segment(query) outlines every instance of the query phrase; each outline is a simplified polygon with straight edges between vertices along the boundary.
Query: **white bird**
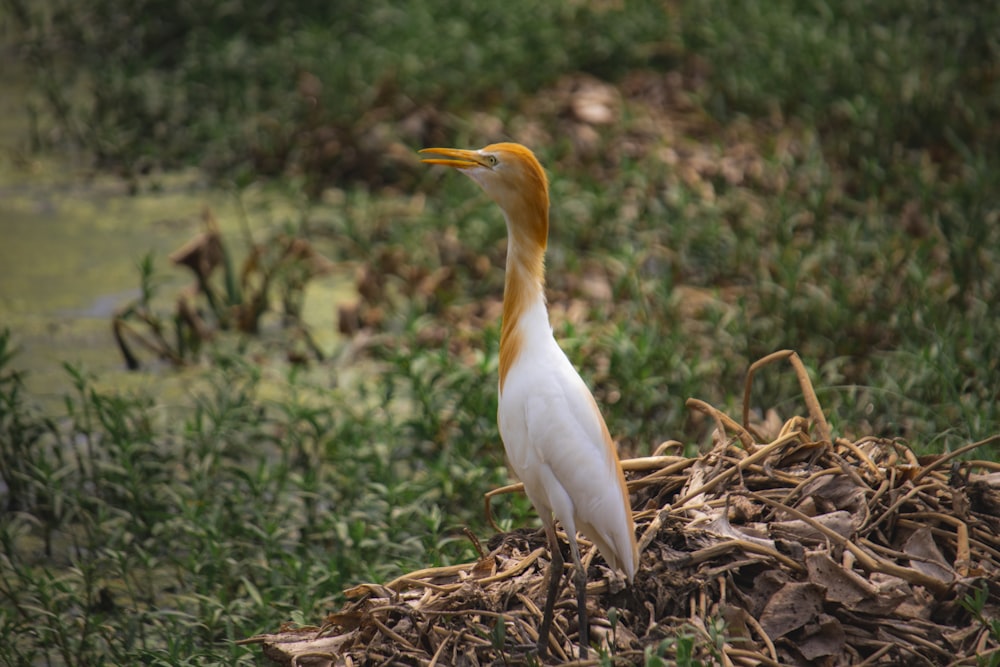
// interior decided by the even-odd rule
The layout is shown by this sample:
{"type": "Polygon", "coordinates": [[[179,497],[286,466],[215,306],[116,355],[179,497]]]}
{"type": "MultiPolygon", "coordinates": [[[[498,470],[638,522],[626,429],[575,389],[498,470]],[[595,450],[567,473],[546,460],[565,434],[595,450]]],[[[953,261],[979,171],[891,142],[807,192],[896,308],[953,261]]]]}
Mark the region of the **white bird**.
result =
{"type": "Polygon", "coordinates": [[[548,590],[538,642],[538,652],[543,659],[547,653],[552,614],[564,564],[555,528],[553,514],[566,530],[576,573],[580,658],[586,658],[589,639],[585,602],[586,579],[576,538],[577,530],[596,545],[610,567],[622,570],[631,584],[638,566],[638,552],[627,489],[616,449],[595,399],[554,338],[544,295],[544,256],[548,238],[549,200],[547,176],[532,151],[516,143],[497,143],[478,150],[430,148],[419,151],[440,157],[424,158],[422,162],[456,168],[474,180],[500,207],[506,220],[508,238],[499,361],[498,422],[508,461],[540,516],[551,550],[548,590]]]}

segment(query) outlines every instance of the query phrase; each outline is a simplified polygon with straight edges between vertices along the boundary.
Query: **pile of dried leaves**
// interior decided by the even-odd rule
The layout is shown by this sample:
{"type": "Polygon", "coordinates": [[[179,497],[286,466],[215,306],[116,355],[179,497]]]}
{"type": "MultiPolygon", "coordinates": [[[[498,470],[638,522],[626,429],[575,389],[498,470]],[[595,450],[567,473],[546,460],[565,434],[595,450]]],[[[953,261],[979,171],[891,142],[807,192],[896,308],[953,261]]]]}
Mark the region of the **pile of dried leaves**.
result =
{"type": "MultiPolygon", "coordinates": [[[[918,457],[902,442],[870,437],[853,442],[832,436],[798,356],[786,350],[756,362],[748,375],[742,425],[708,404],[692,399],[687,404],[717,422],[714,448],[695,459],[667,454],[677,443],[665,442],[654,456],[624,461],[640,540],[641,564],[634,585],[630,587],[585,545],[592,646],[600,647],[585,664],[599,664],[602,657],[616,664],[641,664],[650,652],[674,659],[682,642],[704,663],[729,665],[994,664],[1000,654],[1000,583],[1000,463],[957,460],[986,441],[941,456],[918,457]],[[786,358],[794,365],[806,399],[808,416],[750,425],[748,400],[753,374],[761,365],[786,358]]],[[[533,660],[547,565],[544,535],[521,530],[496,536],[476,563],[416,571],[383,585],[361,585],[347,592],[352,601],[317,627],[285,627],[277,634],[254,637],[246,642],[262,643],[266,655],[279,663],[301,665],[453,665],[518,664],[533,660]]],[[[571,589],[565,585],[553,628],[552,659],[567,663],[574,656],[575,611],[571,589]]],[[[489,497],[517,490],[516,485],[492,492],[489,497]]]]}

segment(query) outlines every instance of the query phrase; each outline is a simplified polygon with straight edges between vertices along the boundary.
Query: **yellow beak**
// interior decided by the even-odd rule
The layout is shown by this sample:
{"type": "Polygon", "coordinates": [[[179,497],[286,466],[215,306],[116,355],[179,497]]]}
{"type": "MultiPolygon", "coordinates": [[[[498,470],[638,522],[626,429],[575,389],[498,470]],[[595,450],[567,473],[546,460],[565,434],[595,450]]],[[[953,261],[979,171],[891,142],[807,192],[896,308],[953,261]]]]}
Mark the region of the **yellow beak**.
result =
{"type": "Polygon", "coordinates": [[[423,158],[421,162],[428,164],[441,165],[461,169],[466,169],[484,166],[488,166],[484,157],[477,152],[472,150],[457,149],[451,148],[427,148],[419,151],[419,153],[425,153],[437,155],[442,157],[423,158]]]}

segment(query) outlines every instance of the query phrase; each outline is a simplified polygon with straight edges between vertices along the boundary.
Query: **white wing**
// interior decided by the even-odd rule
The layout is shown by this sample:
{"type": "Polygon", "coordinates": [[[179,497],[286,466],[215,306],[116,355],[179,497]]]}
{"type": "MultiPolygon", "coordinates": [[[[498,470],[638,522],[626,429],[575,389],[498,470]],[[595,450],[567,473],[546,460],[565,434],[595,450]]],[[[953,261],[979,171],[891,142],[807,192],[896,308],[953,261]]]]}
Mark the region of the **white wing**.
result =
{"type": "Polygon", "coordinates": [[[604,422],[588,388],[554,340],[533,351],[526,350],[509,374],[500,400],[499,419],[501,433],[511,466],[540,514],[554,513],[569,533],[578,530],[596,544],[610,566],[623,568],[630,579],[636,567],[625,498],[619,480],[616,460],[604,422]]]}

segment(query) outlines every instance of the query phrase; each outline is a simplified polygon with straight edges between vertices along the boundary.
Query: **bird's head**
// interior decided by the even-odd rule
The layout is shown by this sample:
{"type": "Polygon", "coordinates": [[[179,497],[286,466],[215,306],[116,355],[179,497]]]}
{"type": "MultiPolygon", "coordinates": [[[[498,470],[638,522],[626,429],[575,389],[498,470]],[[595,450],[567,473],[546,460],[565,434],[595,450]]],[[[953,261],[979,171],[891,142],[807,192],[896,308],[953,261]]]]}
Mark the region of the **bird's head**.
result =
{"type": "Polygon", "coordinates": [[[547,177],[536,157],[528,148],[516,143],[496,143],[477,150],[446,148],[424,148],[419,153],[437,156],[422,158],[424,163],[448,166],[459,170],[474,180],[501,208],[505,213],[512,235],[526,235],[544,248],[547,240],[549,199],[547,177]]]}

